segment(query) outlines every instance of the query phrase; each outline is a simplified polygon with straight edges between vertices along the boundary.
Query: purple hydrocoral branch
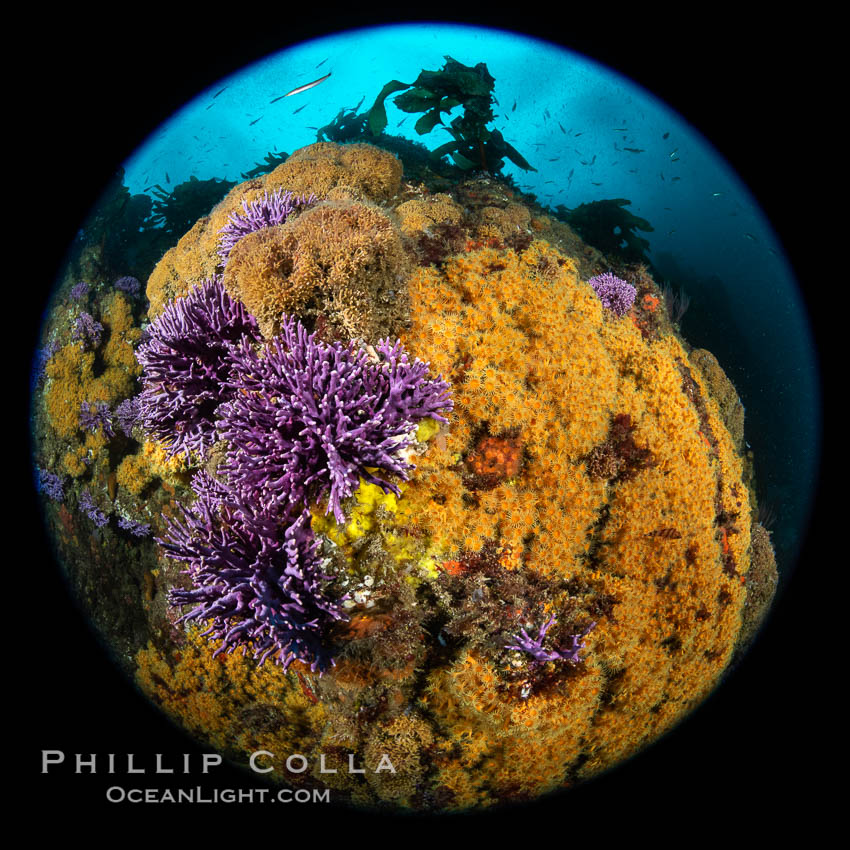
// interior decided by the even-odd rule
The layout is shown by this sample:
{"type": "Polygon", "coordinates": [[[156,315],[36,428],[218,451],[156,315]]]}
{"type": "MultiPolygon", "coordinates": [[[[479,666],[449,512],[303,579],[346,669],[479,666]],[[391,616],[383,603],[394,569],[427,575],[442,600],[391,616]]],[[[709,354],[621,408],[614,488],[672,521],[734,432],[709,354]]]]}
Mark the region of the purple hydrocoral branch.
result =
{"type": "Polygon", "coordinates": [[[296,208],[306,206],[316,201],[316,195],[293,196],[292,192],[279,189],[270,195],[266,190],[264,197],[249,204],[246,200],[242,201],[243,214],[236,212],[231,213],[225,226],[219,231],[220,237],[218,253],[222,261],[226,262],[234,246],[248,234],[264,228],[283,224],[296,208]]]}
{"type": "Polygon", "coordinates": [[[230,368],[229,349],[244,338],[256,341],[259,337],[256,322],[241,303],[230,298],[217,276],[193,288],[188,295],[173,302],[148,328],[146,341],[137,349],[136,358],[143,368],[142,391],[138,397],[139,420],[149,434],[164,443],[169,457],[194,451],[202,455],[215,439],[214,421],[217,407],[230,397],[224,383],[230,368]]]}
{"type": "Polygon", "coordinates": [[[73,286],[70,292],[70,296],[72,300],[79,301],[86,297],[89,291],[89,284],[83,281],[81,281],[73,286]]]}
{"type": "Polygon", "coordinates": [[[536,638],[532,638],[524,628],[520,628],[520,633],[512,638],[517,643],[505,646],[505,649],[525,652],[531,655],[536,663],[542,664],[551,661],[565,660],[573,664],[580,662],[580,650],[586,646],[583,640],[596,625],[595,621],[581,632],[570,636],[570,645],[547,651],[543,646],[543,641],[549,629],[557,620],[553,613],[549,619],[540,628],[536,638]]]}
{"type": "Polygon", "coordinates": [[[166,537],[157,540],[171,558],[187,563],[194,588],[172,590],[168,599],[173,606],[193,605],[179,620],[212,621],[203,634],[222,642],[214,655],[241,648],[244,655],[249,649],[260,664],[271,658],[286,669],[295,658],[321,673],[334,663],[326,634],[333,623],[348,618],[341,604],[346,597],[335,598],[327,593],[332,577],[324,573],[319,553],[319,543],[311,529],[309,511],[304,510],[292,522],[292,514],[271,504],[247,503],[239,495],[204,472],[197,475],[192,483],[199,495],[190,509],[182,506],[182,520],[165,517],[166,537]]]}
{"type": "Polygon", "coordinates": [[[398,486],[369,472],[366,467],[378,468],[406,479],[410,466],[403,451],[415,442],[416,423],[427,416],[446,421],[439,411],[452,410],[448,384],[440,378],[428,379],[428,365],[418,360],[411,362],[399,342],[392,346],[387,339],[378,344],[376,359],[353,345],[321,343],[293,318],[284,316],[282,330],[260,353],[246,343],[232,350],[233,369],[227,383],[233,399],[219,409],[219,434],[228,444],[227,460],[220,470],[244,492],[285,505],[315,502],[328,495],[328,512],[333,511],[338,522],[345,520],[340,502],[356,490],[361,477],[399,495],[398,486]]]}
{"type": "Polygon", "coordinates": [[[635,287],[609,272],[591,278],[588,282],[593,288],[605,308],[621,318],[630,309],[635,299],[637,292],[635,287]]]}

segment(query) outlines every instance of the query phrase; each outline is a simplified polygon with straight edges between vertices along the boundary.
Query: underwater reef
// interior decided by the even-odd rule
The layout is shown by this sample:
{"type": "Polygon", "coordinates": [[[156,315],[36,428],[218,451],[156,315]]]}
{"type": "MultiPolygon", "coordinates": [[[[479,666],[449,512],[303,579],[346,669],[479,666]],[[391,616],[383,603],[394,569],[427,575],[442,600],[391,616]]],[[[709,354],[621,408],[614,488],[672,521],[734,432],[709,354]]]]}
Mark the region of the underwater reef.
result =
{"type": "MultiPolygon", "coordinates": [[[[632,257],[608,256],[583,241],[582,229],[548,215],[493,174],[471,172],[430,184],[409,176],[399,157],[372,144],[322,141],[258,170],[187,227],[143,283],[125,274],[111,283],[69,269],[51,305],[33,378],[36,480],[61,561],[92,619],[143,692],[191,735],[242,765],[259,749],[276,754],[270,779],[302,788],[329,788],[334,801],[386,810],[453,811],[527,801],[590,779],[654,742],[704,700],[751,641],[771,602],[777,575],[769,531],[760,524],[741,401],[716,358],[680,337],[673,297],[652,279],[637,242],[632,257]],[[288,754],[303,753],[311,767],[300,774],[284,769],[288,754]]],[[[449,97],[447,66],[409,111],[424,112],[432,126],[449,97]]],[[[490,85],[482,76],[480,97],[486,114],[490,85]]],[[[382,98],[369,119],[379,133],[382,98]]]]}

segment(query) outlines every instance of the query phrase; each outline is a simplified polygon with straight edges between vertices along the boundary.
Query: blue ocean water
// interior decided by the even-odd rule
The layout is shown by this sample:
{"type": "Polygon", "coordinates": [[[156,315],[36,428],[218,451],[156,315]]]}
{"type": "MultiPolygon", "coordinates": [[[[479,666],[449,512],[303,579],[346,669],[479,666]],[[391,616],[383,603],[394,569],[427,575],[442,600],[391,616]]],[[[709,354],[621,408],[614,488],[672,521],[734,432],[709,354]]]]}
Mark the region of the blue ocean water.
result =
{"type": "MultiPolygon", "coordinates": [[[[549,43],[504,31],[453,25],[411,24],[359,30],[306,42],[273,55],[221,80],[201,93],[148,138],[125,164],[125,182],[132,193],[151,192],[157,184],[166,191],[191,177],[237,180],[270,152],[290,152],[316,141],[316,129],[329,123],[342,108],[367,110],[385,83],[393,78],[411,84],[422,69],[439,70],[447,55],[469,66],[484,62],[495,79],[496,117],[493,124],[537,171],[526,172],[507,161],[503,170],[546,205],[573,208],[585,202],[610,198],[629,198],[629,211],[653,224],[648,255],[663,278],[689,294],[692,304],[681,325],[691,344],[712,350],[736,386],[746,409],[746,436],[755,453],[759,496],[778,516],[772,533],[785,577],[804,538],[815,487],[820,449],[821,409],[817,358],[804,302],[780,242],[748,188],[706,139],[679,115],[641,87],[589,59],[549,43]],[[284,93],[330,73],[330,77],[308,91],[283,99],[284,93]]],[[[439,126],[423,137],[415,134],[415,118],[395,108],[387,98],[388,132],[422,142],[432,149],[450,139],[439,126]]],[[[444,118],[446,124],[459,112],[458,108],[444,118]]]]}

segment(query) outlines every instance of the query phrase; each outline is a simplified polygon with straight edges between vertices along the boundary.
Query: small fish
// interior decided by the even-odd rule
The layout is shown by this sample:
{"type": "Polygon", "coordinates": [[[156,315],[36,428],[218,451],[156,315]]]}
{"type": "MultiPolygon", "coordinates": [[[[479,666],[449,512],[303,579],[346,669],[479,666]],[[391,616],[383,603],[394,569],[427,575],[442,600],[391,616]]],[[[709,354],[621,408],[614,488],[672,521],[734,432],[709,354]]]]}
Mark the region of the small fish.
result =
{"type": "Polygon", "coordinates": [[[261,116],[256,119],[250,122],[249,121],[249,126],[251,126],[255,124],[265,116],[261,116]]]}
{"type": "Polygon", "coordinates": [[[680,161],[680,158],[678,156],[674,157],[671,156],[671,160],[672,162],[676,162],[680,161]]]}
{"type": "Polygon", "coordinates": [[[573,167],[569,173],[568,177],[568,181],[572,179],[575,170],[573,167]]]}
{"type": "Polygon", "coordinates": [[[681,178],[677,176],[671,179],[671,182],[676,182],[680,180],[681,178]]]}
{"type": "Polygon", "coordinates": [[[600,182],[597,182],[591,181],[593,186],[599,186],[604,185],[600,182]]]}
{"type": "Polygon", "coordinates": [[[544,120],[548,120],[551,117],[548,109],[546,109],[545,108],[543,118],[544,116],[544,120]]]}
{"type": "Polygon", "coordinates": [[[663,134],[662,138],[665,140],[669,137],[670,134],[669,131],[663,134]]]}
{"type": "Polygon", "coordinates": [[[744,235],[745,237],[754,242],[758,241],[754,235],[745,232],[744,235]]]}
{"type": "Polygon", "coordinates": [[[662,181],[666,180],[665,179],[663,173],[664,172],[659,172],[659,175],[662,181]]]}
{"type": "Polygon", "coordinates": [[[306,129],[318,130],[318,127],[312,126],[307,126],[306,129]]]}
{"type": "Polygon", "coordinates": [[[557,157],[547,160],[550,162],[554,162],[559,160],[560,158],[561,157],[557,157]]]}
{"type": "Polygon", "coordinates": [[[673,235],[676,231],[674,228],[667,233],[668,237],[669,236],[673,235]]]}
{"type": "Polygon", "coordinates": [[[578,137],[584,134],[582,133],[577,133],[576,132],[575,137],[578,137]]]}
{"type": "Polygon", "coordinates": [[[613,131],[616,132],[628,132],[628,128],[614,128],[613,131]]]}
{"type": "Polygon", "coordinates": [[[282,95],[272,99],[269,103],[270,105],[275,103],[280,100],[287,96],[286,95],[282,95]]]}
{"type": "Polygon", "coordinates": [[[170,184],[170,178],[168,174],[168,172],[166,172],[165,175],[165,179],[167,184],[170,184]]]}
{"type": "Polygon", "coordinates": [[[678,152],[678,148],[677,148],[669,154],[671,160],[674,159],[674,158],[678,152]]]}
{"type": "Polygon", "coordinates": [[[638,153],[645,152],[645,149],[643,149],[626,147],[622,149],[629,152],[638,153]]]}
{"type": "Polygon", "coordinates": [[[596,154],[594,154],[590,162],[590,165],[593,165],[595,162],[596,158],[596,154]]]}
{"type": "Polygon", "coordinates": [[[567,132],[560,123],[559,121],[558,124],[558,125],[562,133],[566,134],[567,132]]]}
{"type": "Polygon", "coordinates": [[[327,62],[329,57],[324,60],[322,60],[316,67],[315,65],[316,69],[317,69],[327,62]]]}
{"type": "Polygon", "coordinates": [[[397,126],[399,127],[403,125],[405,123],[406,119],[406,117],[399,122],[397,126]]]}
{"type": "Polygon", "coordinates": [[[294,110],[292,114],[294,115],[296,114],[305,108],[307,104],[305,103],[300,107],[295,110],[294,110]]]}
{"type": "Polygon", "coordinates": [[[208,110],[214,106],[215,104],[216,103],[212,102],[206,107],[206,110],[208,110]]]}
{"type": "Polygon", "coordinates": [[[517,106],[517,101],[515,100],[511,111],[513,112],[516,110],[517,106]]]}
{"type": "Polygon", "coordinates": [[[717,197],[722,196],[723,193],[721,192],[714,192],[713,194],[712,192],[712,197],[717,197]]]}
{"type": "Polygon", "coordinates": [[[544,181],[544,185],[551,184],[555,182],[554,180],[544,181]]]}
{"type": "Polygon", "coordinates": [[[330,77],[332,72],[329,72],[328,74],[316,80],[298,87],[283,95],[283,97],[287,97],[304,92],[318,85],[330,77]]]}
{"type": "Polygon", "coordinates": [[[217,98],[217,97],[225,91],[228,87],[229,86],[226,86],[220,90],[215,94],[213,95],[213,99],[217,98]]]}

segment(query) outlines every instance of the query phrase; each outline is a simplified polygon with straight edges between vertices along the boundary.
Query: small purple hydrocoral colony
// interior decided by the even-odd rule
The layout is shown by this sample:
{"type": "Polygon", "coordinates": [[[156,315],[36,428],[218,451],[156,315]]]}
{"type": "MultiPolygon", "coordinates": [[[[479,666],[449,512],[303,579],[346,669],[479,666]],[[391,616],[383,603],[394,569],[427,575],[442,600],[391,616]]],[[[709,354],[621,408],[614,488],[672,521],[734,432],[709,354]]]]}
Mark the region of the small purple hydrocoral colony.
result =
{"type": "Polygon", "coordinates": [[[44,347],[38,350],[34,367],[34,371],[35,381],[38,382],[46,377],[46,369],[48,361],[62,348],[58,342],[54,340],[45,345],[44,347]]]}
{"type": "Polygon", "coordinates": [[[138,396],[134,396],[123,401],[117,406],[114,412],[114,417],[117,422],[120,429],[127,437],[131,437],[133,427],[139,419],[140,413],[140,406],[138,396]]]}
{"type": "Polygon", "coordinates": [[[139,280],[131,276],[125,276],[115,281],[114,286],[117,290],[121,291],[133,297],[138,296],[141,291],[141,284],[139,280]]]}
{"type": "Polygon", "coordinates": [[[82,490],[80,494],[78,503],[80,510],[86,513],[96,526],[100,528],[107,524],[108,518],[105,514],[96,507],[88,490],[82,490]]]}
{"type": "Polygon", "coordinates": [[[609,272],[590,278],[588,283],[592,286],[604,307],[621,317],[629,310],[634,302],[637,292],[635,287],[609,272]]]}
{"type": "Polygon", "coordinates": [[[100,342],[103,329],[103,325],[96,321],[89,313],[83,312],[76,319],[72,333],[72,341],[82,341],[86,347],[89,345],[93,348],[96,348],[100,342]]]}
{"type": "Polygon", "coordinates": [[[60,477],[56,474],[43,469],[38,469],[38,490],[54,501],[61,503],[64,499],[64,488],[60,477]]]}
{"type": "Polygon", "coordinates": [[[85,400],[81,405],[79,420],[80,427],[92,433],[96,433],[99,428],[102,428],[103,434],[106,438],[111,438],[114,434],[112,419],[112,414],[108,405],[106,402],[96,402],[91,404],[85,400]]]}
{"type": "Polygon", "coordinates": [[[125,517],[119,517],[118,522],[118,526],[122,529],[127,531],[136,537],[145,537],[150,535],[151,531],[151,526],[148,524],[144,524],[125,517]]]}
{"type": "Polygon", "coordinates": [[[565,660],[573,664],[580,662],[580,650],[586,646],[583,640],[595,626],[597,622],[593,622],[580,633],[570,636],[570,646],[563,646],[558,649],[548,650],[543,648],[543,641],[549,629],[556,621],[554,613],[540,628],[536,638],[532,638],[524,628],[520,628],[520,633],[512,638],[517,643],[504,646],[509,650],[516,650],[528,653],[533,657],[535,662],[541,664],[551,661],[565,660]]]}
{"type": "Polygon", "coordinates": [[[219,435],[228,442],[227,460],[220,469],[243,493],[261,493],[261,498],[283,504],[314,503],[326,496],[338,522],[345,520],[340,502],[358,489],[360,477],[398,495],[398,487],[374,475],[366,469],[377,467],[406,479],[410,468],[403,451],[415,442],[416,423],[426,417],[447,421],[439,412],[452,410],[448,384],[440,378],[427,379],[428,365],[418,360],[411,363],[400,342],[381,341],[374,356],[352,345],[320,343],[294,318],[283,316],[282,331],[259,353],[248,343],[232,350],[233,369],[227,384],[232,400],[219,409],[219,435]]]}
{"type": "Polygon", "coordinates": [[[315,202],[317,196],[293,196],[292,192],[279,189],[269,195],[266,190],[264,197],[249,204],[246,200],[241,201],[244,214],[232,212],[227,223],[219,232],[220,236],[218,253],[222,260],[226,261],[235,244],[248,234],[264,228],[283,224],[291,213],[298,207],[303,207],[315,202]]]}
{"type": "Polygon", "coordinates": [[[70,291],[70,296],[72,300],[79,301],[86,297],[89,291],[89,286],[85,281],[75,284],[70,291]]]}
{"type": "Polygon", "coordinates": [[[324,573],[318,552],[319,544],[310,527],[310,513],[305,509],[292,523],[288,514],[272,506],[245,502],[203,472],[192,483],[199,495],[190,510],[182,506],[183,522],[166,517],[166,538],[157,540],[172,558],[188,563],[193,589],[171,589],[170,604],[195,606],[178,620],[212,621],[203,634],[222,642],[214,655],[241,648],[244,655],[249,649],[261,665],[270,657],[286,669],[295,658],[321,673],[334,663],[327,642],[327,630],[335,621],[348,619],[340,603],[346,598],[334,599],[325,592],[332,577],[324,573]]]}
{"type": "Polygon", "coordinates": [[[241,303],[230,298],[217,276],[193,288],[189,295],[173,302],[148,328],[146,341],[137,349],[136,358],[143,368],[141,393],[138,397],[139,418],[145,430],[165,446],[169,457],[194,451],[203,456],[215,439],[214,423],[216,408],[231,395],[225,385],[230,366],[228,350],[244,338],[256,341],[259,337],[256,322],[241,303]]]}

